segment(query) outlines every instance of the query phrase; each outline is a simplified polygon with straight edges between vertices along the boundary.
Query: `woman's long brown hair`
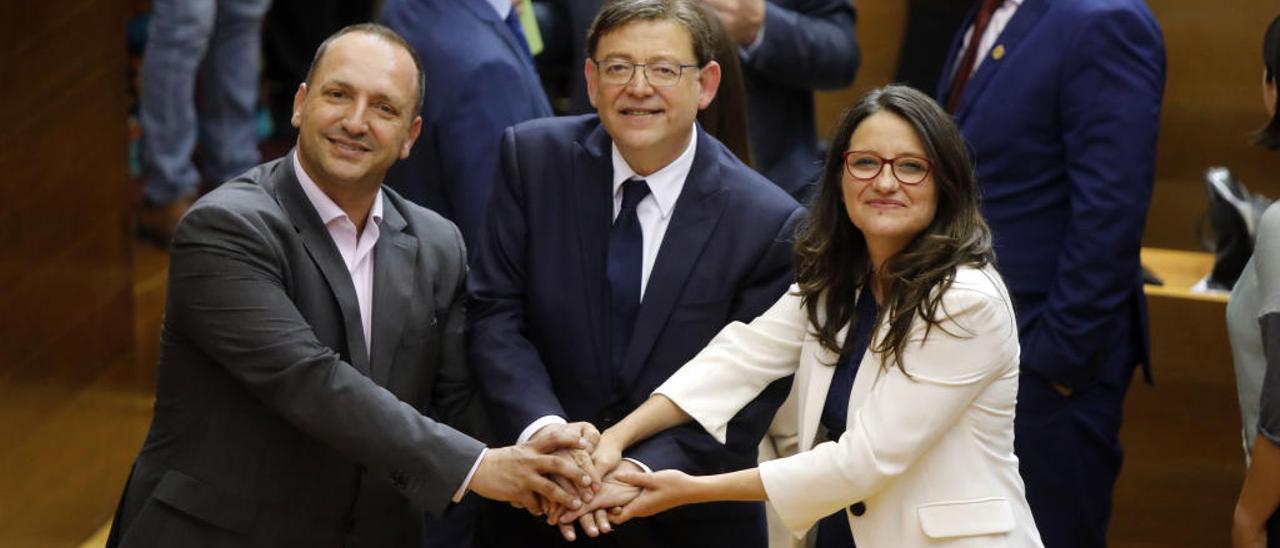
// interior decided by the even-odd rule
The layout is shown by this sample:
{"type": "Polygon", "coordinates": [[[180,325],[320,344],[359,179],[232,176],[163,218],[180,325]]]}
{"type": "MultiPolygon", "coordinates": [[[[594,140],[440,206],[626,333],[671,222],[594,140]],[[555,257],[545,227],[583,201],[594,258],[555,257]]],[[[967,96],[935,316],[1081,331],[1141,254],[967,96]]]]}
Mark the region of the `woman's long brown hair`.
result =
{"type": "Polygon", "coordinates": [[[913,319],[918,316],[926,323],[926,335],[948,315],[945,309],[938,315],[943,293],[952,285],[958,266],[965,265],[980,267],[994,262],[991,233],[979,210],[979,193],[969,150],[951,117],[927,96],[909,87],[892,85],[870,91],[845,113],[836,130],[808,215],[800,227],[796,245],[796,269],[799,292],[809,320],[822,347],[843,356],[852,351],[853,337],[847,338],[841,348],[837,335],[856,321],[854,308],[857,291],[872,288],[873,272],[864,236],[852,223],[843,202],[842,183],[844,168],[843,155],[857,126],[874,113],[885,111],[899,116],[913,126],[933,167],[931,176],[937,189],[937,209],[931,223],[899,252],[887,260],[878,276],[882,284],[883,296],[877,322],[887,322],[887,334],[871,350],[888,358],[882,363],[895,364],[906,373],[902,357],[913,319]]]}

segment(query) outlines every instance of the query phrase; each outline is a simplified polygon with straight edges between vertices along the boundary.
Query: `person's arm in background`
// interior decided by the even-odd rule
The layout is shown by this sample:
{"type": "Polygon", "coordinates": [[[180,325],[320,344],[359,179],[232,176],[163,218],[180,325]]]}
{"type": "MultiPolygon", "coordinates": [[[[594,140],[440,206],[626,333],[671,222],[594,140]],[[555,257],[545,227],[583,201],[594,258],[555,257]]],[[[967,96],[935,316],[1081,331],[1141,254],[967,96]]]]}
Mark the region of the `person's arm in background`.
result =
{"type": "Polygon", "coordinates": [[[1261,302],[1259,324],[1261,331],[1266,367],[1261,396],[1258,429],[1251,460],[1233,515],[1232,540],[1234,548],[1265,548],[1268,544],[1267,521],[1280,505],[1280,208],[1272,206],[1263,216],[1259,226],[1253,263],[1256,271],[1261,302]]]}
{"type": "Polygon", "coordinates": [[[743,63],[759,76],[783,85],[800,89],[837,89],[851,84],[860,64],[860,51],[855,32],[856,14],[850,0],[794,0],[785,2],[758,0],[706,0],[707,5],[722,19],[729,34],[741,46],[743,63]]]}

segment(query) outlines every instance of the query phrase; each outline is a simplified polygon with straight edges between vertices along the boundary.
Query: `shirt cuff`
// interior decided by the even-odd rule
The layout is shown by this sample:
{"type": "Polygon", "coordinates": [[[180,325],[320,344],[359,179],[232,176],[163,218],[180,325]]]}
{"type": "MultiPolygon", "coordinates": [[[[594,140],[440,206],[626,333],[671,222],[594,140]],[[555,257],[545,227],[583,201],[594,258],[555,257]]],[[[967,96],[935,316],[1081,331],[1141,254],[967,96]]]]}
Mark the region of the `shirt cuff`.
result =
{"type": "Polygon", "coordinates": [[[469,488],[469,484],[483,459],[488,449],[484,448],[479,455],[459,488],[455,493],[451,500],[455,503],[459,503],[469,488]]]}
{"type": "Polygon", "coordinates": [[[517,444],[522,444],[526,442],[539,430],[543,427],[552,424],[567,424],[567,421],[561,417],[553,415],[547,415],[536,420],[526,427],[520,434],[517,440],[517,444]]]}
{"type": "Polygon", "coordinates": [[[651,468],[645,464],[633,458],[628,457],[624,457],[623,461],[625,460],[634,464],[638,466],[646,473],[651,473],[653,472],[651,468]]]}

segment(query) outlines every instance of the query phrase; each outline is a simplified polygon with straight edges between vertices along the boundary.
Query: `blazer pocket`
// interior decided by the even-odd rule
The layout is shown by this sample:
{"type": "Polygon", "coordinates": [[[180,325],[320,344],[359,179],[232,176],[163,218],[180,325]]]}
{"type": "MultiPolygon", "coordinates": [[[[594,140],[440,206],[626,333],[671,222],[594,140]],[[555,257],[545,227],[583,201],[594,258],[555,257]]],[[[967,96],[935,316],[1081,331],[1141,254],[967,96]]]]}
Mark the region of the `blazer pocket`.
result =
{"type": "Polygon", "coordinates": [[[927,537],[934,539],[969,536],[1002,534],[1011,532],[1015,527],[1015,521],[1011,504],[1005,498],[986,498],[973,500],[940,502],[922,505],[917,508],[921,529],[927,537]]]}
{"type": "Polygon", "coordinates": [[[215,487],[175,470],[169,470],[164,475],[152,494],[154,499],[190,516],[220,528],[247,535],[257,509],[249,501],[222,491],[215,487]]]}
{"type": "Polygon", "coordinates": [[[677,304],[670,317],[670,322],[697,322],[714,321],[723,323],[726,318],[731,299],[721,299],[719,300],[677,304]]]}

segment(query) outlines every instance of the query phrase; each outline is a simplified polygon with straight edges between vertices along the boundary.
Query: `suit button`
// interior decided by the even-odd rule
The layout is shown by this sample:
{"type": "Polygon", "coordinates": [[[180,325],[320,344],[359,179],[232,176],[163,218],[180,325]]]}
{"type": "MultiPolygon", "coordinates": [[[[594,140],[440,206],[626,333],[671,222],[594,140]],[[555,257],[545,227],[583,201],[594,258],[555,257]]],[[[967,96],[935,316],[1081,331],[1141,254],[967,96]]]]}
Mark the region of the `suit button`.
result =
{"type": "Polygon", "coordinates": [[[849,511],[855,516],[862,516],[866,511],[866,506],[864,502],[860,501],[849,506],[849,511]]]}
{"type": "Polygon", "coordinates": [[[407,485],[407,481],[405,476],[403,472],[399,471],[396,471],[391,474],[391,480],[394,487],[401,490],[405,489],[407,485]]]}

